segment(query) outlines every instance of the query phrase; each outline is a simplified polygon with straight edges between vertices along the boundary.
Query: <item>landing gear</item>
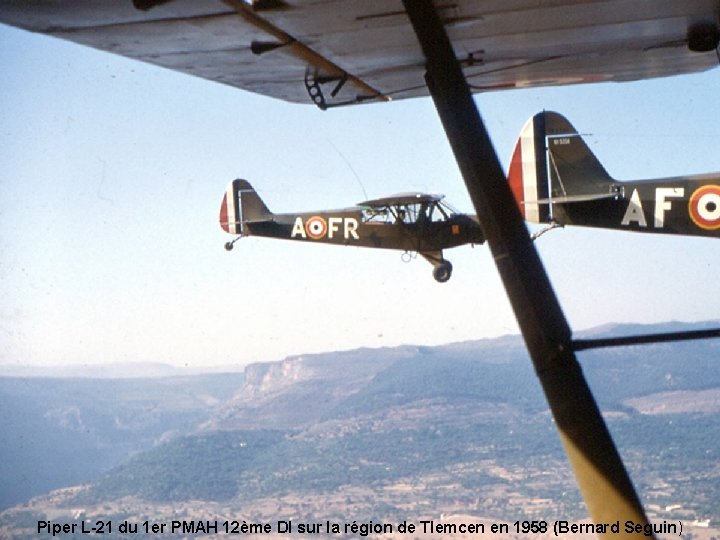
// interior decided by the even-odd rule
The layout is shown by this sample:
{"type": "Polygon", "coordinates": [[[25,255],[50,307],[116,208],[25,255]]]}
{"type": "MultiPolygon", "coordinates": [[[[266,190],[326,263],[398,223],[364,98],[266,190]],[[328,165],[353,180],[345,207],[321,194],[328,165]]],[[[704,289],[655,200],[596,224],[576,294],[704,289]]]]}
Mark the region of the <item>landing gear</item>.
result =
{"type": "Polygon", "coordinates": [[[226,242],[224,245],[225,250],[228,251],[232,251],[233,247],[234,247],[234,243],[238,241],[243,236],[238,236],[238,237],[234,239],[231,241],[226,242]]]}
{"type": "Polygon", "coordinates": [[[531,240],[535,241],[538,238],[544,234],[556,228],[564,228],[564,225],[554,222],[548,226],[538,231],[534,232],[531,236],[531,240]]]}
{"type": "Polygon", "coordinates": [[[449,260],[444,260],[433,267],[433,276],[435,280],[441,283],[447,282],[450,278],[452,274],[452,265],[449,260]]]}
{"type": "Polygon", "coordinates": [[[420,251],[419,254],[423,256],[433,267],[432,273],[435,280],[441,283],[447,282],[450,278],[452,273],[452,265],[448,260],[444,259],[442,251],[420,251]]]}

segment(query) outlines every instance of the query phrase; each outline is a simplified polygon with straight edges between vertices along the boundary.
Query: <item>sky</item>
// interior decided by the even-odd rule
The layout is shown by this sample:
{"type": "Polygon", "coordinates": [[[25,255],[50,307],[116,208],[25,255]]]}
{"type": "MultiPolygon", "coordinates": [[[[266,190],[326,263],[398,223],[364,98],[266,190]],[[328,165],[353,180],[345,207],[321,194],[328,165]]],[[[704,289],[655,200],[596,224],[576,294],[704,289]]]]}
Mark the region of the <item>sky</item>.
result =
{"type": "MultiPolygon", "coordinates": [[[[237,176],[250,180],[272,211],[287,212],[345,207],[366,199],[415,190],[443,193],[459,211],[474,212],[431,100],[426,98],[321,111],[312,106],[289,104],[76,45],[0,25],[0,366],[161,362],[194,369],[220,365],[235,366],[315,352],[412,344],[430,345],[519,333],[487,246],[462,247],[445,252],[455,269],[451,281],[438,285],[424,259],[403,262],[400,252],[243,238],[229,254],[222,247],[230,238],[217,224],[220,201],[228,183],[237,176]]],[[[720,171],[720,104],[717,99],[720,69],[705,73],[641,82],[505,91],[475,97],[504,167],[525,120],[543,109],[560,111],[572,122],[613,176],[624,180],[720,171]]],[[[577,331],[612,322],[700,321],[720,318],[719,240],[567,228],[544,234],[536,244],[572,328],[577,331]]]]}

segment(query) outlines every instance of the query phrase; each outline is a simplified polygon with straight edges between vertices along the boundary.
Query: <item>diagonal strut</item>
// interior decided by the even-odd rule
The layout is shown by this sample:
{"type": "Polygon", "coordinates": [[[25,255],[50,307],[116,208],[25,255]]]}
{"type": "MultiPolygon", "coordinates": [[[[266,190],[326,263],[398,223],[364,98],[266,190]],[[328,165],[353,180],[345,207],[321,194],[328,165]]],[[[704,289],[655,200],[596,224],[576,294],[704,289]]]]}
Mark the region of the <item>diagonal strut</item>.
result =
{"type": "MultiPolygon", "coordinates": [[[[594,523],[611,523],[618,520],[646,524],[647,520],[641,504],[574,354],[570,329],[542,264],[529,236],[502,169],[443,25],[431,0],[402,0],[422,48],[426,61],[426,81],[484,232],[557,426],[559,434],[594,523]]],[[[638,537],[644,535],[620,533],[624,537],[638,537]]]]}

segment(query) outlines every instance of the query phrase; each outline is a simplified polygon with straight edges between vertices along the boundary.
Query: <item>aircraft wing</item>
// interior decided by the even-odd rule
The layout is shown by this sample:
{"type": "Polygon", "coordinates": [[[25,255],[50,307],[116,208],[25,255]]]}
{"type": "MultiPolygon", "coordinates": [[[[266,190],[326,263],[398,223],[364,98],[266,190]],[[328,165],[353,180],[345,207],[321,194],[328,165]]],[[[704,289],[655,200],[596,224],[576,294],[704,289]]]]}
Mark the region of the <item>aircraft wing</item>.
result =
{"type": "MultiPolygon", "coordinates": [[[[0,22],[42,33],[280,99],[325,107],[426,95],[424,57],[400,0],[72,0],[0,0],[0,22]]],[[[542,2],[535,0],[437,0],[436,5],[473,91],[604,81],[624,81],[699,71],[717,65],[716,44],[719,6],[716,0],[549,0],[542,2]]]]}
{"type": "Polygon", "coordinates": [[[442,200],[445,196],[437,194],[415,193],[402,193],[386,197],[364,201],[356,204],[357,206],[375,208],[397,205],[406,205],[436,202],[442,200]]]}

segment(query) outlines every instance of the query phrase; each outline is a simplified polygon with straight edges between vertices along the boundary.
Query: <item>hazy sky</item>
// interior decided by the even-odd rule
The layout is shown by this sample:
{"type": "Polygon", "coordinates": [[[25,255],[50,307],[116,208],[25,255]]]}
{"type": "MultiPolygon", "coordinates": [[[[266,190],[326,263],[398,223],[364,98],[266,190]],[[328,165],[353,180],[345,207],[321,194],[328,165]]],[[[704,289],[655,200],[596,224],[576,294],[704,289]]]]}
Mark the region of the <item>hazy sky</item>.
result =
{"type": "MultiPolygon", "coordinates": [[[[0,26],[0,103],[0,364],[56,364],[156,361],[192,367],[270,360],[307,352],[404,344],[435,344],[518,332],[516,324],[487,247],[461,247],[445,253],[454,265],[454,276],[446,285],[434,282],[430,267],[422,258],[405,264],[399,252],[245,238],[228,254],[222,244],[230,238],[216,224],[220,202],[227,183],[238,176],[250,180],[272,210],[289,211],[344,207],[368,198],[412,190],[439,192],[463,212],[473,210],[431,101],[422,99],[321,111],[312,106],[291,105],[54,39],[0,26]]],[[[505,167],[523,122],[542,109],[561,111],[579,129],[610,173],[621,180],[720,171],[719,69],[705,74],[642,82],[500,92],[476,98],[505,167]]],[[[574,330],[614,321],[645,322],[720,319],[720,241],[565,228],[545,235],[536,243],[574,330]]]]}

